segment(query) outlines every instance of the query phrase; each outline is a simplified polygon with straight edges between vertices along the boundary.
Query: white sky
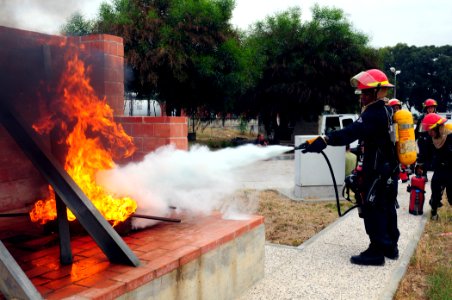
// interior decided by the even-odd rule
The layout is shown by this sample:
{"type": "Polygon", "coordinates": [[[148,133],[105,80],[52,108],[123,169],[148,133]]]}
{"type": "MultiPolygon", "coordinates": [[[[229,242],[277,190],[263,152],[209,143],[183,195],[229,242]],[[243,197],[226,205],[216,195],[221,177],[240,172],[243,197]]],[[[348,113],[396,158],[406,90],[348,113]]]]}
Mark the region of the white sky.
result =
{"type": "MultiPolygon", "coordinates": [[[[335,0],[236,0],[236,7],[233,13],[232,24],[242,29],[247,29],[249,25],[268,16],[295,6],[301,7],[302,13],[302,20],[309,20],[311,8],[315,3],[325,6],[341,8],[352,23],[355,29],[369,36],[371,45],[376,47],[393,46],[400,42],[417,46],[434,45],[438,46],[447,45],[452,45],[452,1],[448,0],[387,0],[371,1],[335,0]]],[[[0,25],[9,26],[47,33],[57,33],[59,29],[65,22],[70,14],[78,8],[86,17],[92,18],[97,14],[100,3],[106,0],[77,0],[71,1],[45,0],[0,0],[1,11],[0,16],[0,25]]]]}

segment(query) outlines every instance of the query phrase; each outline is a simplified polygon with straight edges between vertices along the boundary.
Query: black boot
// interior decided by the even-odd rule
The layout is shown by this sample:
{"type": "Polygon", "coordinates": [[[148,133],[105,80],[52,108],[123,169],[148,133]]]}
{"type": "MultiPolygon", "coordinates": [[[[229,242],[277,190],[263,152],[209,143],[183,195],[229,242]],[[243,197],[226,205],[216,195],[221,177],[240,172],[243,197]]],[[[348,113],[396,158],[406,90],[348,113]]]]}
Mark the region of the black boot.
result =
{"type": "Polygon", "coordinates": [[[398,259],[399,255],[399,251],[397,247],[398,246],[386,249],[385,248],[384,255],[385,257],[390,259],[394,260],[398,259]]]}
{"type": "Polygon", "coordinates": [[[440,200],[438,204],[433,204],[433,202],[431,198],[429,202],[429,203],[431,207],[431,220],[438,220],[439,218],[438,214],[437,213],[437,209],[443,206],[442,202],[440,200]]]}
{"type": "Polygon", "coordinates": [[[350,260],[352,264],[363,265],[367,265],[380,266],[384,265],[385,261],[384,256],[382,252],[375,248],[370,246],[368,249],[358,255],[354,256],[352,256],[350,260]]]}
{"type": "Polygon", "coordinates": [[[437,215],[437,210],[432,208],[431,213],[431,220],[438,220],[439,218],[438,213],[437,215]]]}

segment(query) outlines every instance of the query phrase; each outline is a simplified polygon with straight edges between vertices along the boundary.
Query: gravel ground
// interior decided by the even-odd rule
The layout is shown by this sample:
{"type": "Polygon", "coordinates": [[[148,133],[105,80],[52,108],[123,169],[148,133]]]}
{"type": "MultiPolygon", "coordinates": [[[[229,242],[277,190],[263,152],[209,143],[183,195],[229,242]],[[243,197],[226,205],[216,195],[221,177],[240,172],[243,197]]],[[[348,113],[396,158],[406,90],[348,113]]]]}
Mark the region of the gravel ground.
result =
{"type": "MultiPolygon", "coordinates": [[[[408,213],[409,195],[406,191],[406,183],[399,183],[399,195],[398,224],[401,235],[399,242],[400,256],[398,260],[387,260],[384,266],[357,266],[350,263],[350,256],[357,254],[366,249],[368,245],[368,240],[362,220],[358,217],[356,209],[339,219],[315,236],[298,247],[292,247],[269,244],[265,245],[265,277],[242,296],[240,300],[259,299],[392,299],[397,287],[405,272],[422,232],[429,214],[428,205],[424,206],[424,216],[414,216],[408,213]]],[[[248,166],[238,172],[238,176],[244,176],[243,187],[259,189],[270,188],[280,188],[282,192],[286,193],[294,183],[293,160],[271,160],[248,166]]],[[[429,199],[428,189],[425,199],[429,199]]]]}

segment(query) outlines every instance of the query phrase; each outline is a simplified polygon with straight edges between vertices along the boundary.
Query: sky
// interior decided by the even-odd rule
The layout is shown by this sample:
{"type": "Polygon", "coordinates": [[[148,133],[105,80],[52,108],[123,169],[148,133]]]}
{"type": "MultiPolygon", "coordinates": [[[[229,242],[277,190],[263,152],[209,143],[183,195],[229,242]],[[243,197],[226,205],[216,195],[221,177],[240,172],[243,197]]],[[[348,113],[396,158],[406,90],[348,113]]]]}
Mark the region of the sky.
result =
{"type": "MultiPolygon", "coordinates": [[[[370,39],[370,45],[375,47],[394,46],[398,43],[405,43],[409,45],[420,46],[433,45],[437,46],[452,45],[452,1],[446,0],[389,0],[369,1],[335,0],[236,0],[236,7],[233,12],[231,23],[238,28],[246,30],[249,25],[292,7],[300,7],[302,12],[302,20],[309,21],[311,8],[316,2],[321,6],[335,7],[343,10],[354,29],[367,35],[370,39]]],[[[111,2],[111,0],[0,0],[0,25],[19,28],[46,33],[56,34],[67,19],[74,11],[79,10],[85,17],[92,18],[96,16],[101,2],[111,2]]]]}

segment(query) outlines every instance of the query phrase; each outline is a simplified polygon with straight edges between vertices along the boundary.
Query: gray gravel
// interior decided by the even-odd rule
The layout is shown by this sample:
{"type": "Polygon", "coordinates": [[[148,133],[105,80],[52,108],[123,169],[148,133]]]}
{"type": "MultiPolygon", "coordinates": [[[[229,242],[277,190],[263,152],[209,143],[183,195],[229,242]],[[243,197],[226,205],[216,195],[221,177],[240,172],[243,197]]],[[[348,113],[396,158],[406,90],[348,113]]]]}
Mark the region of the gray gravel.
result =
{"type": "MultiPolygon", "coordinates": [[[[358,254],[367,248],[369,241],[364,229],[363,221],[359,218],[356,210],[337,220],[318,234],[298,247],[293,247],[271,244],[265,245],[265,277],[242,296],[240,300],[260,299],[392,299],[400,281],[404,274],[422,233],[430,212],[428,204],[424,205],[424,216],[415,216],[408,213],[409,195],[406,191],[407,183],[399,183],[399,195],[398,224],[401,234],[399,242],[399,248],[400,256],[398,260],[386,259],[385,266],[357,266],[350,263],[350,256],[358,254]]],[[[241,176],[244,188],[266,189],[270,188],[278,189],[285,194],[289,194],[294,183],[294,160],[272,160],[251,165],[237,172],[237,176],[241,176]]],[[[426,199],[430,198],[428,185],[426,199]]]]}

